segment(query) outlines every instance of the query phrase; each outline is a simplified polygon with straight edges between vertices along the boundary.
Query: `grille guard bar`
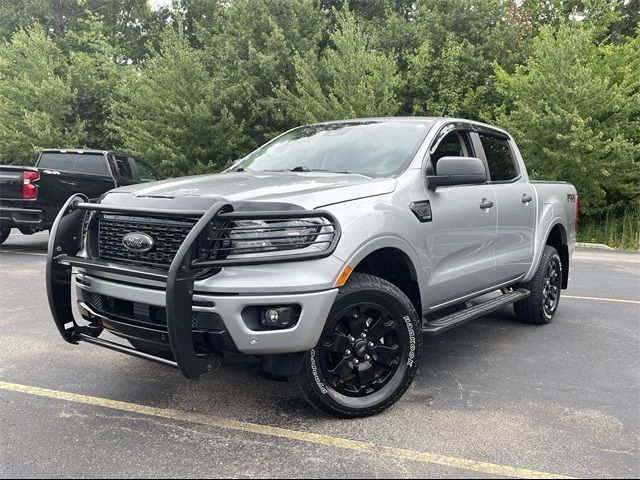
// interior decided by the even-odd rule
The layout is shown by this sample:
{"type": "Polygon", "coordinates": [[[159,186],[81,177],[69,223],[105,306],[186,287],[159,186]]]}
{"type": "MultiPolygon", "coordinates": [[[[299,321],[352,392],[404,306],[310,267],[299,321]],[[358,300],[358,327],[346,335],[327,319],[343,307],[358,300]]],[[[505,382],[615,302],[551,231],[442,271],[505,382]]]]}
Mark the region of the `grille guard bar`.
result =
{"type": "Polygon", "coordinates": [[[339,223],[329,212],[318,210],[249,211],[235,212],[231,203],[218,202],[206,211],[191,211],[147,209],[124,206],[115,206],[89,203],[85,194],[75,194],[68,199],[58,214],[50,232],[46,265],[46,283],[49,306],[55,323],[64,340],[73,344],[84,341],[149,360],[178,367],[185,377],[194,379],[213,370],[220,361],[216,356],[196,354],[193,342],[191,322],[194,285],[198,271],[213,268],[309,260],[327,257],[334,252],[341,233],[339,223]],[[71,284],[72,266],[124,275],[136,278],[166,282],[166,318],[169,344],[176,362],[168,361],[98,337],[103,329],[78,325],[74,319],[71,296],[71,284]],[[86,211],[90,211],[164,217],[198,218],[179,248],[167,272],[150,268],[109,262],[78,256],[83,244],[83,224],[86,211]],[[223,223],[232,220],[309,218],[322,217],[333,226],[333,235],[327,250],[233,259],[200,260],[193,254],[198,239],[211,222],[218,230],[223,223]]]}

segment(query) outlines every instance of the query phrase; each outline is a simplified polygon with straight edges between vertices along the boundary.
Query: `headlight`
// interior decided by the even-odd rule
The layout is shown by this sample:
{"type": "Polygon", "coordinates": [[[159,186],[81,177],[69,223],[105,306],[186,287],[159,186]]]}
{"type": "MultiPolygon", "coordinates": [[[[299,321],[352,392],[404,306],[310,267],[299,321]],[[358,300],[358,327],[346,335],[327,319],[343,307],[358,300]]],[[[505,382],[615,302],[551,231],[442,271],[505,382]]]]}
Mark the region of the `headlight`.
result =
{"type": "Polygon", "coordinates": [[[322,228],[323,222],[318,217],[308,219],[276,220],[271,221],[259,220],[243,220],[231,222],[228,232],[228,247],[222,249],[232,255],[268,252],[304,248],[315,244],[316,239],[322,228]]]}

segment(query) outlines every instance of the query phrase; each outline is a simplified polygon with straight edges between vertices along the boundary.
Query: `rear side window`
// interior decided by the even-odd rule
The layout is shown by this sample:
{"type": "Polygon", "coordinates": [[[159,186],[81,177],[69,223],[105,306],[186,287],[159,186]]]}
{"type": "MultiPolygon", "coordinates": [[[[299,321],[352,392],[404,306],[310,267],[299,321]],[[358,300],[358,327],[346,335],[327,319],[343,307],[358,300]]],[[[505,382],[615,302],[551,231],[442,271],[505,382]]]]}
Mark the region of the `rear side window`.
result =
{"type": "Polygon", "coordinates": [[[118,175],[122,178],[130,180],[134,180],[134,177],[131,165],[129,161],[129,157],[124,156],[120,155],[115,155],[114,158],[118,175]]]}
{"type": "Polygon", "coordinates": [[[514,159],[509,146],[508,140],[484,134],[480,134],[481,141],[486,157],[491,178],[491,181],[506,181],[514,179],[518,175],[514,159]]]}
{"type": "Polygon", "coordinates": [[[78,153],[44,152],[41,156],[37,165],[40,168],[65,171],[97,175],[110,176],[106,160],[103,154],[78,153]]]}

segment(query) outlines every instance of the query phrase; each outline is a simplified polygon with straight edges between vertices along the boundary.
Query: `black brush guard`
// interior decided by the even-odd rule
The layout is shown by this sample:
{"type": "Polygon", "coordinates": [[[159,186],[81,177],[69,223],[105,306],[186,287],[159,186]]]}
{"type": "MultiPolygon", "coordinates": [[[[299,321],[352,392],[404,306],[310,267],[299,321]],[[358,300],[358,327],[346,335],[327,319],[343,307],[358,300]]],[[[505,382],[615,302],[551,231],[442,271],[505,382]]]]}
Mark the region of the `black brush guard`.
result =
{"type": "Polygon", "coordinates": [[[57,216],[50,233],[46,266],[46,279],[48,302],[56,325],[64,340],[73,344],[83,341],[138,357],[179,368],[185,377],[194,379],[215,369],[221,360],[216,354],[204,355],[196,353],[193,342],[191,322],[194,284],[198,272],[213,268],[309,260],[327,257],[333,253],[340,236],[340,227],[335,218],[327,212],[318,210],[248,211],[234,211],[233,205],[220,201],[206,211],[192,210],[188,211],[149,209],[88,203],[88,198],[82,194],[75,194],[67,200],[57,216]],[[78,325],[73,316],[71,293],[72,267],[119,274],[139,279],[160,281],[166,283],[166,319],[169,343],[175,361],[151,355],[109,340],[98,338],[102,331],[100,327],[78,325]],[[189,218],[198,219],[182,243],[167,271],[76,256],[83,246],[83,223],[87,211],[134,215],[144,215],[163,218],[189,218]],[[330,243],[326,250],[246,258],[203,260],[197,258],[194,251],[197,241],[209,224],[213,224],[213,231],[222,234],[225,230],[224,225],[233,220],[286,220],[309,217],[326,219],[333,228],[330,241],[311,243],[330,243]]]}

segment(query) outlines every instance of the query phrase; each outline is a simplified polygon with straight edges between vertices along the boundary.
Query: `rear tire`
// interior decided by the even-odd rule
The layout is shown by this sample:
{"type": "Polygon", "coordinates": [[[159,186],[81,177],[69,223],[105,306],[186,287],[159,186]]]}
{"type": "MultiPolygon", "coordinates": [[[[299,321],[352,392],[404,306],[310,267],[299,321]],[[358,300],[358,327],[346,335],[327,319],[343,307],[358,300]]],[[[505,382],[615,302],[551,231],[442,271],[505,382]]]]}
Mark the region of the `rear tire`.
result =
{"type": "Polygon", "coordinates": [[[0,229],[0,245],[4,243],[10,235],[11,229],[10,227],[8,227],[0,229]]]}
{"type": "Polygon", "coordinates": [[[514,309],[517,316],[522,322],[541,325],[550,323],[558,309],[560,298],[563,276],[562,263],[559,254],[554,247],[546,245],[534,277],[527,283],[520,286],[527,289],[532,293],[529,297],[514,303],[514,309]]]}
{"type": "Polygon", "coordinates": [[[318,345],[305,356],[302,370],[296,379],[302,393],[309,404],[317,409],[335,416],[349,418],[370,416],[379,413],[394,404],[408,389],[415,375],[421,354],[422,346],[421,324],[412,304],[402,291],[386,280],[370,275],[355,273],[340,290],[334,302],[318,345]]]}

